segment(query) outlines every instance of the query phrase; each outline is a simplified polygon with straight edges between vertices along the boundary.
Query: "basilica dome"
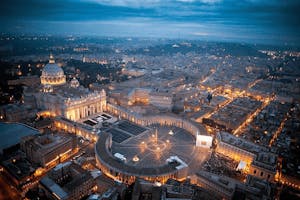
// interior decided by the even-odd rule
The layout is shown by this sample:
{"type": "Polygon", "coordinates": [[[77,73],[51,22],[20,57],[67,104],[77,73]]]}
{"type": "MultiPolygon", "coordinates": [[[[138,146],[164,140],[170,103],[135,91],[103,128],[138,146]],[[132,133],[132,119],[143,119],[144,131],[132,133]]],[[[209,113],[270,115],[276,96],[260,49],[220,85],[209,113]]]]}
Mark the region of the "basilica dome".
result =
{"type": "Polygon", "coordinates": [[[45,65],[44,70],[43,68],[42,74],[40,78],[43,85],[61,85],[66,83],[66,77],[64,73],[63,69],[56,64],[54,59],[52,55],[50,55],[49,63],[45,65]]]}

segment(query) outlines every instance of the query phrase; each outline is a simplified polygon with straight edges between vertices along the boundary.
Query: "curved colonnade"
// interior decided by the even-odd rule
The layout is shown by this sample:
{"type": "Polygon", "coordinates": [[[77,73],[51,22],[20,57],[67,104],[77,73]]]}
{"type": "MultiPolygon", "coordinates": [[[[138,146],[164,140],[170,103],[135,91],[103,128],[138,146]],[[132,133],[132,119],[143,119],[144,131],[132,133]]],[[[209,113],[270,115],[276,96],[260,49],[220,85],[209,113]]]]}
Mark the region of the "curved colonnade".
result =
{"type": "MultiPolygon", "coordinates": [[[[150,181],[155,182],[164,182],[171,178],[182,180],[187,176],[188,167],[180,167],[181,164],[176,162],[172,163],[166,163],[165,165],[156,167],[139,167],[128,165],[113,156],[111,149],[112,149],[112,137],[110,133],[101,133],[97,142],[95,146],[95,153],[97,165],[106,175],[114,179],[130,184],[134,182],[137,177],[150,181]]],[[[164,125],[169,126],[176,126],[180,128],[184,129],[191,133],[195,137],[200,131],[200,127],[193,123],[187,120],[182,119],[167,115],[147,116],[141,116],[115,105],[107,104],[107,112],[121,117],[142,126],[148,126],[154,124],[164,125]]],[[[201,132],[205,131],[204,127],[201,131],[201,132]]]]}

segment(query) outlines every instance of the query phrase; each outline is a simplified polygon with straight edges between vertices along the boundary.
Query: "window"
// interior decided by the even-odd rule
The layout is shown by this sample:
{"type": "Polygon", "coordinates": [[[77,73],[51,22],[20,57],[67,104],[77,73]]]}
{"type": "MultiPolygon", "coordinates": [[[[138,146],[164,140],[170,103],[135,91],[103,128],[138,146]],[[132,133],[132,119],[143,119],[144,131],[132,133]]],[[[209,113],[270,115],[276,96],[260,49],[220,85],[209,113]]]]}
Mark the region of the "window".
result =
{"type": "Polygon", "coordinates": [[[256,174],[256,170],[254,170],[254,174],[256,174]]]}
{"type": "Polygon", "coordinates": [[[260,176],[263,176],[263,172],[262,173],[261,171],[260,176]]]}

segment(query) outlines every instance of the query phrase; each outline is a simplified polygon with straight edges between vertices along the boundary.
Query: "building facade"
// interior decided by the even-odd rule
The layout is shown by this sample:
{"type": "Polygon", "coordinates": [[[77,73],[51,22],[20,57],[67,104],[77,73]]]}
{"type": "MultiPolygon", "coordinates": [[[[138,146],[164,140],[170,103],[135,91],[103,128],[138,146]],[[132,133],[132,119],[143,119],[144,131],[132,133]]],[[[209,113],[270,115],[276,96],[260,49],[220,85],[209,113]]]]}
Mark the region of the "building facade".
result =
{"type": "Polygon", "coordinates": [[[58,165],[49,172],[45,177],[41,179],[40,183],[40,187],[44,190],[48,198],[53,199],[71,200],[76,199],[81,199],[92,193],[93,188],[96,184],[94,179],[90,173],[90,172],[85,170],[78,165],[70,162],[65,162],[67,163],[62,163],[58,165]]]}
{"type": "Polygon", "coordinates": [[[66,82],[66,78],[62,69],[62,68],[55,64],[53,56],[50,56],[49,64],[45,66],[42,72],[41,79],[41,87],[37,89],[38,88],[25,88],[24,92],[25,102],[34,103],[37,108],[42,111],[48,111],[51,116],[62,116],[68,119],[75,121],[95,114],[104,110],[106,106],[106,93],[104,90],[100,91],[92,91],[80,85],[78,81],[75,77],[68,83],[66,82]]]}
{"type": "Polygon", "coordinates": [[[41,135],[27,136],[23,138],[20,143],[21,148],[25,153],[27,157],[30,161],[34,163],[39,164],[43,167],[53,166],[59,162],[60,162],[60,159],[64,159],[70,156],[72,152],[76,147],[76,137],[66,137],[59,135],[55,135],[47,134],[45,135],[41,135]]]}
{"type": "Polygon", "coordinates": [[[216,152],[232,158],[237,161],[242,161],[246,163],[248,167],[247,173],[257,177],[263,179],[270,181],[274,181],[277,171],[276,172],[277,160],[277,155],[271,152],[266,148],[255,144],[226,132],[219,132],[216,136],[216,142],[217,146],[216,148],[216,152]]]}

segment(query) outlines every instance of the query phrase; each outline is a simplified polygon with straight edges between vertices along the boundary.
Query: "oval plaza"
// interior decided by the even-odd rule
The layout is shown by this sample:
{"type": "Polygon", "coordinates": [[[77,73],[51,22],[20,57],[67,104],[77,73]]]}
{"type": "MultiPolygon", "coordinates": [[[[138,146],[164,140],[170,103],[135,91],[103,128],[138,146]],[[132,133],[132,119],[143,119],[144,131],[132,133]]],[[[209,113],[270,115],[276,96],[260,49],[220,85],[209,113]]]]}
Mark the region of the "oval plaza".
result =
{"type": "Polygon", "coordinates": [[[123,108],[107,104],[107,112],[119,116],[123,116],[123,120],[118,121],[113,127],[105,132],[101,133],[95,147],[96,158],[97,164],[103,173],[114,179],[131,184],[137,177],[154,182],[164,182],[171,178],[179,180],[184,180],[189,174],[198,169],[209,154],[208,148],[211,146],[212,138],[208,136],[198,135],[206,130],[204,128],[189,121],[177,118],[171,115],[143,116],[126,112],[123,108]]]}

